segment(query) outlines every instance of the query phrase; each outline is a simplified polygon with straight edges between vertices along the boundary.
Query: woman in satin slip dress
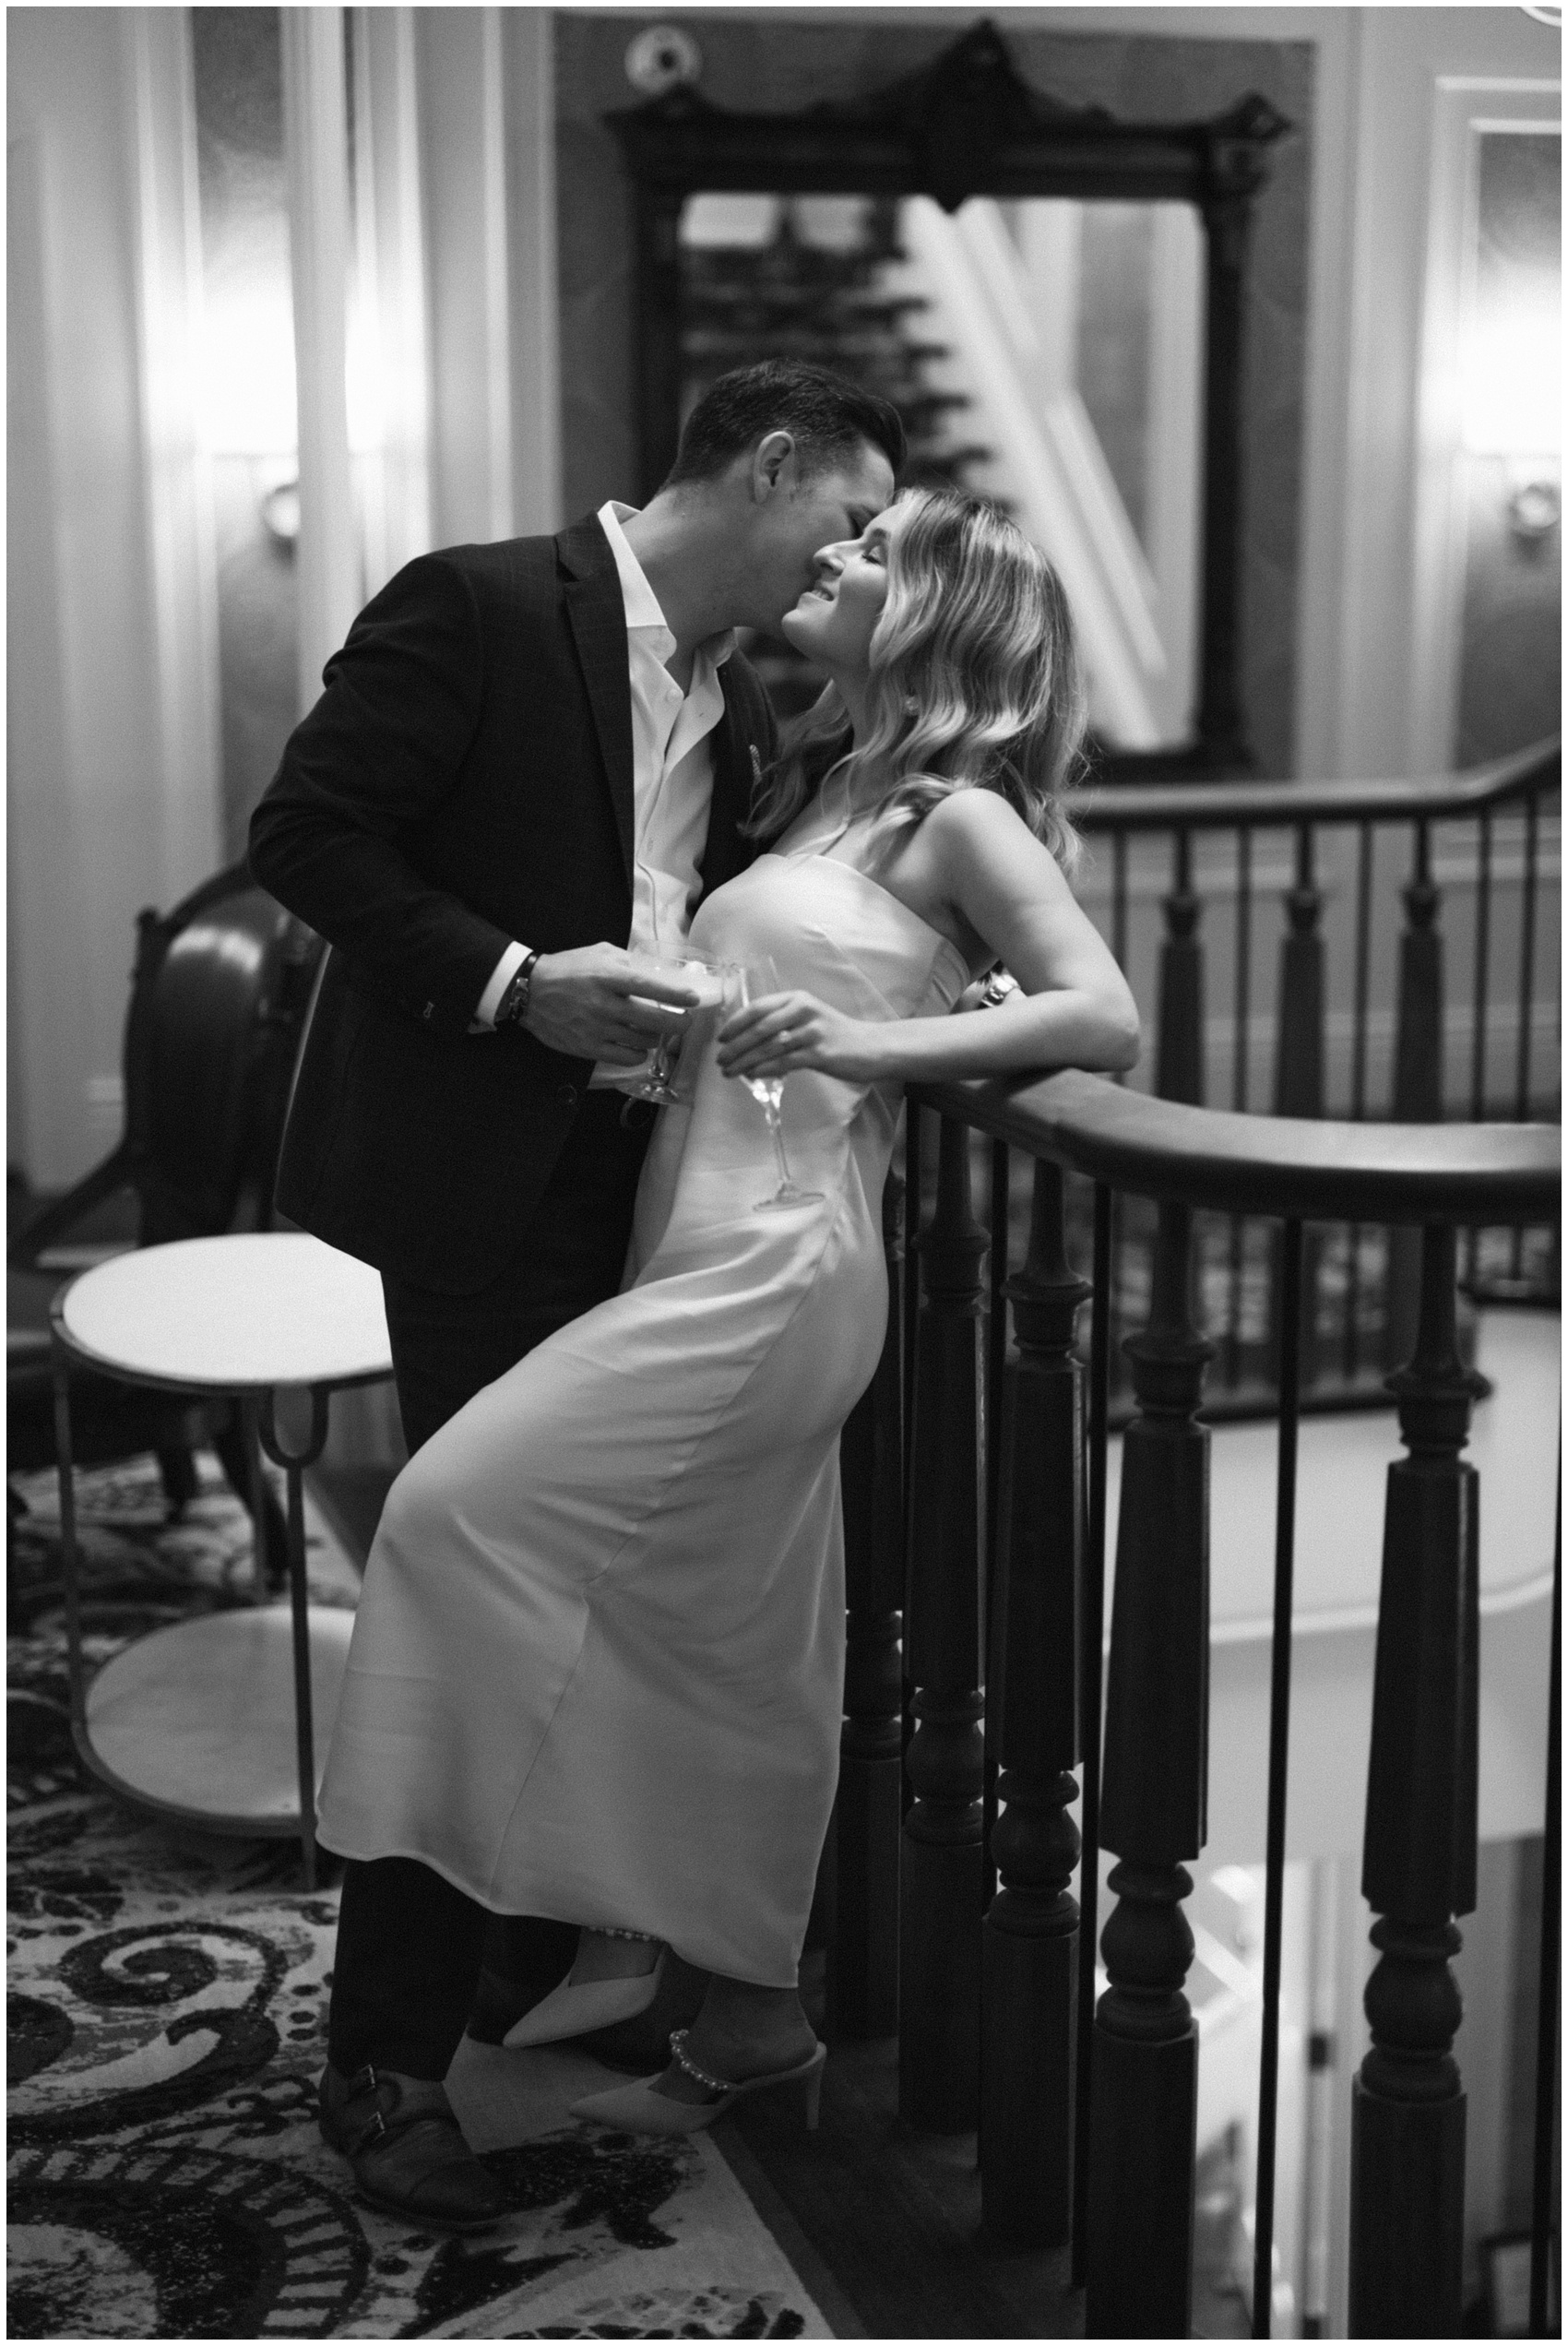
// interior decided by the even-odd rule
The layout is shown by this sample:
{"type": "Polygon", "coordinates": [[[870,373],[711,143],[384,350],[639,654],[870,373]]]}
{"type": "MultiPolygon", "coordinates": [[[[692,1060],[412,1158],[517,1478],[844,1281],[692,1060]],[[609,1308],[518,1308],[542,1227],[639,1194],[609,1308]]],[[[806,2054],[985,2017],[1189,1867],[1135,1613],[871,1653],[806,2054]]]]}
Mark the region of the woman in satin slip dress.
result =
{"type": "Polygon", "coordinates": [[[887,1306],[879,1203],[906,1082],[1063,1066],[1118,1070],[1137,1056],[1137,1014],[1121,971],[1069,890],[1077,843],[1062,803],[1083,738],[1083,694],[1063,590],[1044,557],[992,507],[946,493],[913,492],[817,561],[818,580],[784,620],[789,638],[832,679],[764,787],[753,823],[772,846],[699,909],[690,949],[719,964],[772,964],[778,987],[688,1033],[681,1105],[663,1110],[645,1166],[624,1291],[540,1344],[428,1441],[394,1486],[368,1566],[321,1805],[321,1838],[347,1857],[415,1856],[494,1911],[548,1916],[581,1926],[573,1972],[507,2034],[514,2047],[574,2036],[647,2008],[667,1947],[712,1977],[704,2006],[660,2076],[585,2099],[576,2113],[619,2126],[680,2134],[706,2126],[741,2092],[803,2082],[812,2109],[824,2055],[797,1997],[797,1965],[836,1783],[845,1631],[837,1437],[879,1359],[887,1306]],[[758,1213],[776,1179],[766,1121],[742,1078],[782,1077],[784,1132],[802,1204],[758,1213]],[[965,986],[1001,962],[1018,983],[999,1010],[949,1018],[965,986]]]}

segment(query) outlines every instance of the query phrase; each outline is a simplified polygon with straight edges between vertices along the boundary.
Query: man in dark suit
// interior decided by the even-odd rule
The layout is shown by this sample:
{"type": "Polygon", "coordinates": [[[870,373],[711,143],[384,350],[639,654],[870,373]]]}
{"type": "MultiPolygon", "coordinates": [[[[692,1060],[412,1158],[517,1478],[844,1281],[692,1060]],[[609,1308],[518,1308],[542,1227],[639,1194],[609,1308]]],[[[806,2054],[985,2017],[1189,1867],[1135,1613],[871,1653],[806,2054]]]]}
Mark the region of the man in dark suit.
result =
{"type": "MultiPolygon", "coordinates": [[[[753,850],[742,830],[753,782],[775,752],[775,725],[759,681],[731,643],[738,625],[770,631],[813,581],[816,549],[856,535],[890,500],[904,438],[894,410],[819,370],[782,361],[722,377],[691,414],[671,477],[643,512],[612,504],[557,536],[449,549],[412,562],[361,613],[252,821],[255,875],[332,946],[301,1065],[279,1173],[278,1203],[287,1216],[382,1271],[402,1423],[412,1449],[543,1338],[618,1289],[650,1113],[618,1086],[694,997],[654,965],[678,953],[700,896],[742,868],[753,850]]],[[[387,1856],[345,1867],[322,2122],[375,2204],[424,2223],[480,2224],[500,2212],[496,2189],[462,2140],[442,2085],[484,1968],[489,2013],[475,2025],[495,2038],[569,1967],[576,1933],[540,1919],[499,1923],[424,1864],[387,1856]]]]}

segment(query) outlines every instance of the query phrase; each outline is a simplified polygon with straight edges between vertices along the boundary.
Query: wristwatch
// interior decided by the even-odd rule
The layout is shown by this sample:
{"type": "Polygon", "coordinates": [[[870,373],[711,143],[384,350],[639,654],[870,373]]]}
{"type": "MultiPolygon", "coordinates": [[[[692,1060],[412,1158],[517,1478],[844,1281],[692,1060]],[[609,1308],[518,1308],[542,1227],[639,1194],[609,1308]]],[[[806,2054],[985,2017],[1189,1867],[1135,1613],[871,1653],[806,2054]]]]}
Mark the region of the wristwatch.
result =
{"type": "Polygon", "coordinates": [[[493,1024],[496,1030],[507,1025],[521,1025],[526,1018],[529,1006],[533,971],[540,957],[538,951],[529,951],[508,983],[494,1012],[493,1024]]]}

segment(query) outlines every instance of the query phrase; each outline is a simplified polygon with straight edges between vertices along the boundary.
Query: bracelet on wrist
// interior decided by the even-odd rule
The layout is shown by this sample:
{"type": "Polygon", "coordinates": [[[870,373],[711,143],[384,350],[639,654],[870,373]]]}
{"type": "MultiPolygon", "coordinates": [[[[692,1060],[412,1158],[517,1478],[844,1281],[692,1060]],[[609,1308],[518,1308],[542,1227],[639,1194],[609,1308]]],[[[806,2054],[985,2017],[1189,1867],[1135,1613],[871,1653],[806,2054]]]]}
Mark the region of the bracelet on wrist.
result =
{"type": "Polygon", "coordinates": [[[493,1023],[497,1029],[509,1025],[521,1025],[526,1018],[529,1006],[534,970],[540,957],[538,951],[529,951],[509,982],[495,1010],[493,1023]]]}

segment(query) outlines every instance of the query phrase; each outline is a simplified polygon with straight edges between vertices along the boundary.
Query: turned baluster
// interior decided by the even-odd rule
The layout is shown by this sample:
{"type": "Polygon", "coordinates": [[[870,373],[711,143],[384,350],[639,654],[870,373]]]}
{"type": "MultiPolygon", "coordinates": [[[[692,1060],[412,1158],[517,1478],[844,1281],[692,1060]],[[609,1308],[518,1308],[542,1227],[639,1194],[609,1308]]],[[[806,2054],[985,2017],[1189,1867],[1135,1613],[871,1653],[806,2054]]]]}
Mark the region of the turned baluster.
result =
{"type": "Polygon", "coordinates": [[[990,1635],[990,1694],[1001,1768],[992,1849],[1001,1884],[986,1912],[983,1934],[984,2025],[980,2165],[983,2233],[992,2245],[1021,2249],[1055,2245],[1069,2236],[1079,1906],[1069,1891],[1080,1839],[1068,1809],[1078,1794],[1079,1713],[1076,1661],[1081,1612],[1083,1463],[1081,1371],[1071,1352],[1076,1313],[1090,1291],[1065,1258],[1062,1173],[1055,1165],[1036,1161],[1028,1253],[1021,1272],[1006,1282],[1018,1349],[1004,1371],[994,1614],[990,1635]]]}
{"type": "Polygon", "coordinates": [[[840,1451],[848,1610],[844,1722],[836,1820],[836,1927],[830,1972],[835,2032],[854,2038],[891,2034],[897,2024],[898,1849],[901,1821],[903,1522],[902,1477],[902,1284],[904,1184],[890,1174],[883,1197],[884,1237],[888,1265],[889,1318],[882,1357],[872,1385],[844,1426],[840,1451]]]}
{"type": "Polygon", "coordinates": [[[1184,828],[1174,833],[1172,887],[1162,901],[1167,933],[1160,950],[1156,1090],[1161,1098],[1201,1106],[1204,1097],[1204,949],[1197,932],[1202,907],[1192,883],[1191,836],[1184,828]]]}
{"type": "Polygon", "coordinates": [[[1139,1412],[1124,1437],[1099,1825],[1101,1843],[1120,1858],[1108,1885],[1119,1899],[1100,1939],[1111,1983],[1098,2007],[1093,2036],[1085,2329],[1093,2336],[1185,2336],[1190,2327],[1198,2032],[1182,1988],[1194,1946],[1181,1903],[1193,1886],[1183,1861],[1197,1858],[1206,1838],[1208,1664],[1208,1430],[1194,1420],[1212,1346],[1197,1334],[1192,1318],[1192,1209],[1166,1201],[1160,1205],[1149,1325],[1126,1344],[1139,1412]]]}
{"type": "Polygon", "coordinates": [[[1361,1892],[1380,1917],[1371,1935],[1380,1957],[1364,1993],[1372,2042],[1353,2089],[1348,2327],[1358,2336],[1454,2336],[1460,2332],[1466,2104],[1452,2048],[1462,2008],[1449,1960],[1461,1944],[1453,1918],[1475,1908],[1479,1673],[1479,1474],[1463,1458],[1476,1383],[1456,1355],[1454,1232],[1431,1227],[1420,1233],[1420,1318],[1412,1360],[1388,1381],[1397,1399],[1401,1437],[1410,1454],[1388,1469],[1361,1892]]]}
{"type": "Polygon", "coordinates": [[[1442,895],[1431,878],[1430,827],[1424,819],[1414,826],[1414,869],[1402,893],[1407,923],[1400,940],[1393,1115],[1399,1122],[1441,1122],[1443,1113],[1443,941],[1438,923],[1442,895]]]}
{"type": "Polygon", "coordinates": [[[972,1212],[967,1130],[942,1120],[935,1214],[920,1242],[924,1298],[920,1315],[911,1427],[910,1536],[906,1620],[906,1661],[914,1725],[905,1761],[914,1799],[904,1820],[900,1879],[899,2019],[899,2109],[905,2121],[938,2131],[963,2132],[976,2125],[979,2095],[983,1755],[979,1651],[979,1593],[981,1544],[980,1433],[982,1327],[980,1266],[987,1236],[972,1212]]]}
{"type": "Polygon", "coordinates": [[[1274,1089],[1274,1113],[1286,1116],[1320,1117],[1324,1114],[1324,941],[1319,931],[1323,898],[1315,880],[1313,863],[1314,836],[1311,825],[1301,824],[1297,832],[1294,884],[1284,899],[1288,927],[1280,950],[1279,1004],[1274,1089]]]}
{"type": "MultiPolygon", "coordinates": [[[[1444,1005],[1443,940],[1438,923],[1442,897],[1431,875],[1430,825],[1423,819],[1414,825],[1412,874],[1402,893],[1407,923],[1400,938],[1392,1114],[1396,1122],[1441,1122],[1443,1114],[1443,1025],[1444,1005]]],[[[1420,1282],[1420,1239],[1414,1229],[1396,1229],[1389,1232],[1383,1364],[1396,1369],[1410,1356],[1415,1339],[1420,1282]]]]}
{"type": "MultiPolygon", "coordinates": [[[[1288,930],[1281,943],[1273,1109],[1276,1115],[1320,1119],[1324,1113],[1325,1001],[1324,941],[1319,930],[1323,900],[1314,872],[1314,833],[1310,823],[1297,828],[1294,881],[1285,899],[1288,930]]],[[[1305,1383],[1313,1383],[1321,1252],[1318,1231],[1304,1232],[1301,1273],[1305,1305],[1305,1383]]],[[[1277,1225],[1270,1232],[1269,1333],[1271,1355],[1278,1357],[1280,1304],[1284,1277],[1281,1233],[1277,1225]]]]}

